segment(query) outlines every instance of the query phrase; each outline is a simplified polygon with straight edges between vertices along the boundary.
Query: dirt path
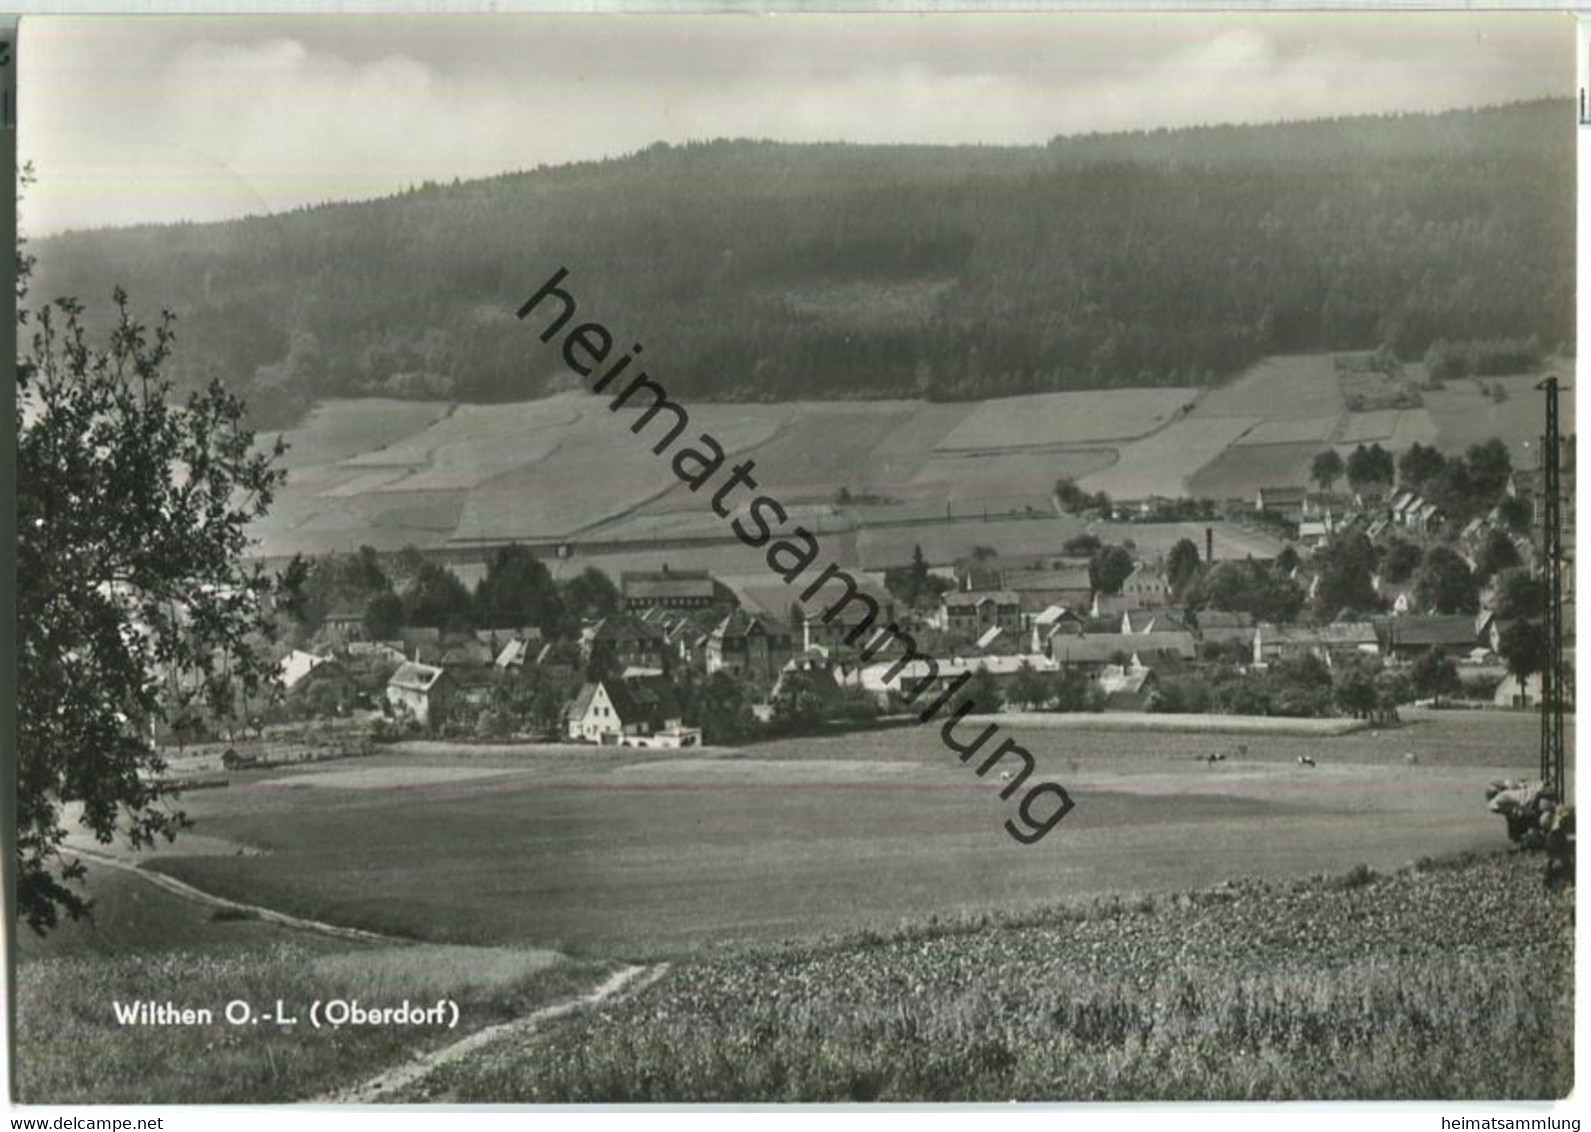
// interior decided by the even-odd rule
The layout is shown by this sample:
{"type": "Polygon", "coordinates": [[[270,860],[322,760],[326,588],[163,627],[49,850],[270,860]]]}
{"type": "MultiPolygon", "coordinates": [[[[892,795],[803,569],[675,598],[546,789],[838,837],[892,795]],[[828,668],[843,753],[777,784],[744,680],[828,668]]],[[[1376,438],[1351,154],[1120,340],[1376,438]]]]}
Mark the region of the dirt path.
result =
{"type": "Polygon", "coordinates": [[[391,1069],[364,1083],[312,1098],[306,1103],[325,1104],[369,1104],[391,1099],[400,1091],[424,1079],[440,1067],[457,1061],[495,1042],[532,1034],[545,1022],[625,996],[639,993],[652,985],[666,973],[668,964],[649,966],[628,966],[617,971],[606,980],[585,994],[540,1008],[520,1018],[481,1029],[443,1048],[419,1055],[406,1064],[391,1069]]]}
{"type": "Polygon", "coordinates": [[[208,893],[162,873],[144,869],[135,864],[89,850],[76,850],[77,854],[94,863],[135,875],[155,886],[185,899],[211,907],[242,912],[262,921],[335,938],[367,942],[413,944],[413,940],[297,917],[260,906],[236,902],[208,893]]]}

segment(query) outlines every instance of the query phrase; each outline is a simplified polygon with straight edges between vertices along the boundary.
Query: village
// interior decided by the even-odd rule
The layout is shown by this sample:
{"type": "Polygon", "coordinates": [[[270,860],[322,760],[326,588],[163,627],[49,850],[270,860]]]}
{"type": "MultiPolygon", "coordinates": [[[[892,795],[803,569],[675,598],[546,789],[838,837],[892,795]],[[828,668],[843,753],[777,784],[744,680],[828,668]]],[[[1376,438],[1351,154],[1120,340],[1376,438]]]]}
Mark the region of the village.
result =
{"type": "MultiPolygon", "coordinates": [[[[365,719],[379,738],[424,733],[483,741],[518,739],[665,749],[742,743],[755,737],[861,726],[904,712],[903,691],[965,680],[981,710],[1127,712],[1354,717],[1390,723],[1399,705],[1418,701],[1509,709],[1535,706],[1540,696],[1535,474],[1509,468],[1507,451],[1494,443],[1449,459],[1417,446],[1400,459],[1395,483],[1363,482],[1391,471],[1391,455],[1361,448],[1349,462],[1350,489],[1335,491],[1341,460],[1318,459],[1315,486],[1287,485],[1221,504],[1223,511],[1289,536],[1274,558],[1221,558],[1209,526],[1202,547],[1185,538],[1154,560],[1136,553],[1135,539],[1107,545],[1091,534],[1075,535],[1047,554],[1010,555],[982,545],[951,562],[928,563],[920,550],[896,568],[857,573],[856,596],[827,606],[771,579],[731,584],[702,568],[621,570],[616,582],[594,565],[561,582],[524,546],[499,547],[472,591],[451,570],[410,549],[384,561],[374,551],[295,562],[299,598],[283,603],[278,686],[241,713],[260,735],[270,723],[365,719]],[[1451,480],[1463,483],[1457,522],[1420,489],[1452,497],[1451,480]],[[908,647],[888,627],[910,634],[908,647]]],[[[1121,525],[1217,511],[1209,500],[1116,501],[1084,495],[1058,483],[1055,507],[1121,525]]],[[[172,738],[219,738],[175,680],[172,738]]],[[[1563,622],[1573,626],[1571,590],[1563,622]]]]}

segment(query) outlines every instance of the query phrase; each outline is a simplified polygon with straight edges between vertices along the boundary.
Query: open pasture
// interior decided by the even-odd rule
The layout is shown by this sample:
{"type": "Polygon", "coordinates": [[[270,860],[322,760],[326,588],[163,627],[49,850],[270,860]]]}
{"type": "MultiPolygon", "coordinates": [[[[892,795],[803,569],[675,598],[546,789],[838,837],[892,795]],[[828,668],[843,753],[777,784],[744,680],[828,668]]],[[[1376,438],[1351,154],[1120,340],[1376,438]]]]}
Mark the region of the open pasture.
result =
{"type": "Polygon", "coordinates": [[[1219,499],[1236,498],[1252,499],[1260,488],[1304,485],[1309,482],[1310,463],[1323,447],[1315,443],[1276,444],[1229,449],[1194,474],[1189,481],[1189,491],[1193,496],[1219,499]]]}
{"type": "Polygon", "coordinates": [[[1206,393],[1192,414],[1196,417],[1221,416],[1258,416],[1268,419],[1288,419],[1334,417],[1341,414],[1345,407],[1331,355],[1280,355],[1261,361],[1235,379],[1206,393]]]}
{"type": "Polygon", "coordinates": [[[206,890],[309,917],[446,943],[535,945],[610,955],[669,954],[713,943],[797,936],[924,916],[1032,907],[1076,894],[1181,889],[1243,875],[1282,876],[1365,864],[1388,869],[1418,857],[1505,844],[1501,823],[1485,812],[1483,788],[1493,776],[1527,773],[1535,761],[1535,722],[1529,714],[1418,713],[1406,729],[1333,737],[1111,733],[1088,728],[1005,730],[1034,751],[1041,775],[1067,786],[1078,808],[1039,845],[1021,847],[1001,828],[1011,806],[942,747],[935,729],[910,725],[890,730],[693,753],[687,757],[575,747],[397,749],[360,766],[497,766],[506,777],[443,781],[391,790],[330,786],[288,790],[297,770],[262,772],[187,800],[200,832],[240,842],[261,852],[240,856],[184,856],[178,843],[148,863],[206,890]],[[1228,761],[1211,766],[1198,758],[1221,746],[1228,761]],[[1306,752],[1320,763],[1311,770],[1295,763],[1306,752]]]}
{"type": "Polygon", "coordinates": [[[1167,425],[1198,399],[1200,390],[1189,388],[1145,388],[1038,394],[986,401],[938,443],[938,451],[957,451],[1073,445],[1139,438],[1167,425]]]}
{"type": "MultiPolygon", "coordinates": [[[[1450,380],[1443,389],[1425,392],[1425,403],[1437,430],[1437,444],[1447,453],[1459,453],[1474,444],[1499,436],[1509,445],[1515,466],[1534,470],[1538,465],[1538,450],[1544,427],[1544,394],[1534,387],[1542,378],[1534,375],[1482,379],[1487,387],[1502,386],[1508,399],[1499,402],[1481,391],[1473,379],[1450,380]]],[[[1560,396],[1560,409],[1566,432],[1573,431],[1575,416],[1574,392],[1568,391],[1560,396]]],[[[1573,385],[1573,361],[1559,361],[1551,367],[1562,383],[1573,385]]]]}
{"type": "Polygon", "coordinates": [[[1104,492],[1116,499],[1130,499],[1156,495],[1175,497],[1187,494],[1188,478],[1238,441],[1247,431],[1261,424],[1261,418],[1236,416],[1209,417],[1191,416],[1179,420],[1149,436],[1121,446],[1113,463],[1082,478],[1078,484],[1088,492],[1104,492]]]}

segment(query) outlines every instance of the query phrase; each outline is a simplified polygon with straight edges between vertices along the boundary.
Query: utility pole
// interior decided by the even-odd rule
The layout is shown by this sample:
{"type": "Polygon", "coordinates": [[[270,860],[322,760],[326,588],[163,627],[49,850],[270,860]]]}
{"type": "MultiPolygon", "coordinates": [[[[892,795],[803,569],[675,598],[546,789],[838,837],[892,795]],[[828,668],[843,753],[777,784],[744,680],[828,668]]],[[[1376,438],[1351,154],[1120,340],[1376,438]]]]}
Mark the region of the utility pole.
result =
{"type": "Polygon", "coordinates": [[[1550,792],[1559,802],[1568,802],[1565,757],[1565,677],[1563,660],[1562,581],[1563,568],[1561,474],[1562,460],[1559,414],[1559,381],[1550,375],[1536,387],[1546,394],[1545,432],[1540,453],[1542,468],[1542,575],[1543,626],[1547,649],[1541,673],[1541,777],[1550,792]]]}

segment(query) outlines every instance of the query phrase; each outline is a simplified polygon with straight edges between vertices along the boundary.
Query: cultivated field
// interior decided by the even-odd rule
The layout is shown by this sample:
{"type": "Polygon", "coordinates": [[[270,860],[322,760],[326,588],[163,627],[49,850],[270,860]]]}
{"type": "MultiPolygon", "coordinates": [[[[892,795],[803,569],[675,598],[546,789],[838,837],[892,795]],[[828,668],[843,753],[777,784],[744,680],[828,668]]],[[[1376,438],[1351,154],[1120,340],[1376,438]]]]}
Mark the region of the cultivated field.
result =
{"type": "MultiPolygon", "coordinates": [[[[1303,484],[1319,450],[1373,441],[1398,451],[1418,441],[1455,451],[1496,434],[1508,441],[1520,466],[1534,467],[1541,403],[1530,377],[1460,382],[1425,394],[1426,408],[1347,413],[1331,355],[1271,358],[1218,389],[1136,389],[1036,395],[953,405],[906,401],[691,405],[690,439],[708,430],[734,455],[754,459],[760,488],[793,505],[831,506],[844,490],[859,501],[838,510],[828,529],[894,525],[876,541],[909,552],[918,542],[940,563],[967,551],[962,531],[942,529],[945,516],[998,520],[1047,509],[1056,479],[1068,478],[1118,499],[1191,495],[1247,499],[1260,487],[1303,484]],[[1497,384],[1508,392],[1500,404],[1489,392],[1497,384]]],[[[605,399],[571,392],[535,402],[480,406],[372,400],[328,402],[289,435],[290,481],[255,533],[262,555],[446,545],[451,540],[576,540],[582,557],[602,552],[604,540],[730,539],[729,532],[627,426],[635,414],[608,412],[605,399]]],[[[1059,544],[1030,524],[990,524],[974,542],[1010,553],[1054,551],[1059,544]]],[[[858,538],[867,565],[880,565],[869,529],[858,538]]]]}

